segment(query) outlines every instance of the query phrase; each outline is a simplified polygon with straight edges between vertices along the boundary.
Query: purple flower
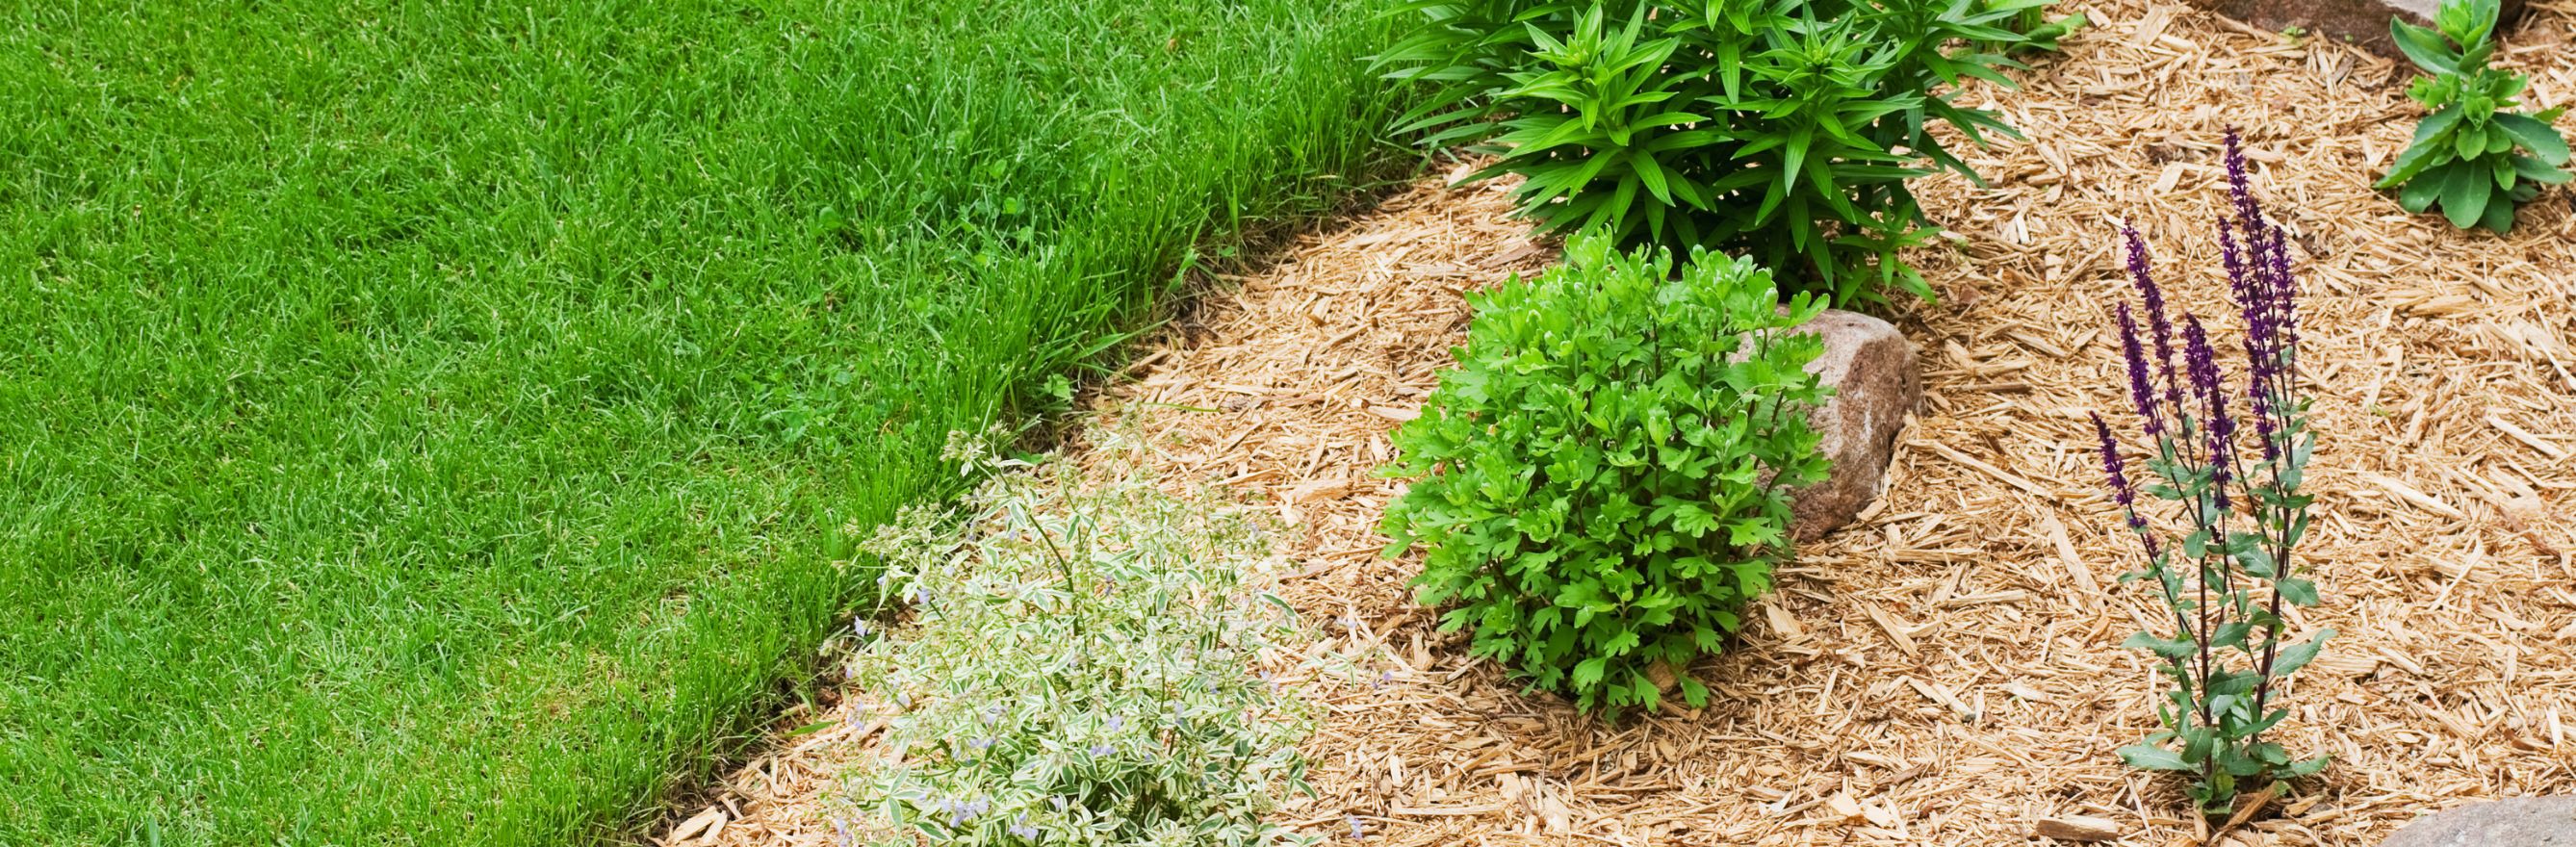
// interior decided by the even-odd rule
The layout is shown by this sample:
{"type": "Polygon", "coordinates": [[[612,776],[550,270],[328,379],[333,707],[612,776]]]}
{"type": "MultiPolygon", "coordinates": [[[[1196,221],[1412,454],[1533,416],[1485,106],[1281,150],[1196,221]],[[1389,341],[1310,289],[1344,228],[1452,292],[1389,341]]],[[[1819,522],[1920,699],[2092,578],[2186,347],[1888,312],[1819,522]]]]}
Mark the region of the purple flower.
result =
{"type": "Polygon", "coordinates": [[[2269,313],[2274,322],[2275,331],[2287,346],[2297,342],[2295,306],[2296,298],[2296,284],[2290,268],[2285,234],[2277,227],[2273,227],[2270,259],[2271,283],[2266,292],[2270,298],[2269,313]]]}
{"type": "Polygon", "coordinates": [[[1106,757],[1114,753],[1115,749],[1111,745],[1103,743],[1092,745],[1088,750],[1089,754],[1095,757],[1106,757]]]}
{"type": "Polygon", "coordinates": [[[2186,360],[2195,395],[2202,405],[2209,463],[2212,470],[2213,502],[2221,512],[2229,507],[2227,487],[2231,479],[2232,438],[2236,428],[2226,409],[2226,396],[2221,384],[2214,351],[2209,344],[2204,327],[2196,316],[2186,315],[2186,360]]]}
{"type": "Polygon", "coordinates": [[[1366,838],[1366,831],[1362,821],[1355,815],[1346,815],[1346,821],[1349,826],[1352,840],[1360,840],[1366,838]]]}
{"type": "Polygon", "coordinates": [[[2240,135],[2233,126],[2225,131],[2225,145],[2224,162],[2228,177],[2231,198],[2237,208],[2239,216],[2248,224],[2249,237],[2262,218],[2258,205],[2251,195],[2247,161],[2243,153],[2240,135]]]}
{"type": "Polygon", "coordinates": [[[995,739],[989,738],[976,738],[967,743],[968,747],[978,753],[982,753],[987,751],[995,745],[995,739]]]}
{"type": "Polygon", "coordinates": [[[2161,417],[2133,312],[2128,303],[2122,302],[2117,309],[2117,318],[2121,332],[2121,340],[2132,400],[2146,433],[2152,438],[2162,435],[2163,429],[2161,417]]]}
{"type": "Polygon", "coordinates": [[[2104,470],[2116,501],[2128,514],[2128,520],[2133,529],[2143,530],[2145,526],[2143,519],[2135,512],[2135,488],[2125,473],[2124,461],[2106,424],[2099,414],[2091,414],[2091,419],[2096,429],[2104,470]]]}
{"type": "Polygon", "coordinates": [[[1123,716],[1113,715],[1107,719],[1104,725],[1105,729],[1110,732],[1118,732],[1123,730],[1125,723],[1123,716]]]}
{"type": "Polygon", "coordinates": [[[2221,217],[2218,221],[2222,263],[2227,275],[2231,293],[2240,304],[2249,304],[2255,301],[2253,295],[2253,265],[2249,263],[2245,254],[2245,245],[2241,243],[2236,233],[2236,228],[2228,218],[2221,217]]]}
{"type": "Polygon", "coordinates": [[[1039,829],[1026,823],[1028,816],[1026,812],[1022,812],[1014,819],[1014,823],[1007,828],[1009,833],[1014,836],[1026,840],[1036,840],[1041,833],[1039,829]]]}
{"type": "Polygon", "coordinates": [[[2296,284],[2290,268],[2286,231],[2268,221],[2253,193],[2240,138],[2231,127],[2227,136],[2226,161],[2231,199],[2235,208],[2235,220],[2220,219],[2219,230],[2232,294],[2244,318],[2246,336],[2244,344],[2249,364],[2248,398],[2262,452],[2267,461],[2279,459],[2278,435],[2283,424],[2291,353],[2296,341],[2295,314],[2296,284]]]}
{"type": "Polygon", "coordinates": [[[2153,280],[2147,248],[2141,236],[2133,225],[2124,223],[2122,230],[2127,246],[2127,268],[2145,306],[2159,364],[2166,384],[2167,401],[2176,408],[2181,407],[2180,385],[2175,376],[2171,325],[2160,286],[2153,280]]]}

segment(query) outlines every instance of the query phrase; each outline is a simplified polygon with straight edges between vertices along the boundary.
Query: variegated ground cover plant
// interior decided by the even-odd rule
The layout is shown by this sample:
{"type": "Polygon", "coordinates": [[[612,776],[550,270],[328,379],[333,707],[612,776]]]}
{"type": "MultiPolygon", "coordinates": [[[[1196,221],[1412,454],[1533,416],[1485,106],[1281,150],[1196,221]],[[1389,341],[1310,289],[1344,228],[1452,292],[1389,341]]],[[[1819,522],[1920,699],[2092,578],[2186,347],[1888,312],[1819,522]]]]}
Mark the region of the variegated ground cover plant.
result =
{"type": "MultiPolygon", "coordinates": [[[[1312,727],[1308,711],[1264,669],[1302,636],[1286,603],[1246,582],[1274,562],[1253,518],[1208,499],[1172,497],[1144,479],[1090,480],[1042,469],[998,475],[949,513],[915,511],[877,534],[865,548],[887,564],[881,594],[908,605],[913,625],[886,635],[862,622],[850,675],[888,724],[882,745],[849,777],[848,798],[857,814],[843,821],[845,840],[884,845],[1035,845],[1239,847],[1297,843],[1296,835],[1263,819],[1285,791],[1302,790],[1305,763],[1295,748],[1312,727]]],[[[969,466],[992,463],[967,442],[969,466]]]]}

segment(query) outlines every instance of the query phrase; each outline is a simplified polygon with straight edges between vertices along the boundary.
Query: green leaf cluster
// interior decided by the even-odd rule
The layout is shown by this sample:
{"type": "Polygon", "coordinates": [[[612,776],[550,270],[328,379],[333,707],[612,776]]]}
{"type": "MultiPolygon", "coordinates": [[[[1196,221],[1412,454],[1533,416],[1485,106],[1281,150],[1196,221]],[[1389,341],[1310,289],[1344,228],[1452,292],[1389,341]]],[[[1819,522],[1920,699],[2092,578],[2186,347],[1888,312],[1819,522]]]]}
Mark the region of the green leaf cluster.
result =
{"type": "Polygon", "coordinates": [[[1751,255],[1796,287],[1823,292],[1838,304],[1883,300],[1890,284],[1929,297],[1930,289],[1898,253],[1935,235],[1905,183],[1932,165],[1975,176],[1930,130],[1944,122],[1981,145],[1986,132],[2014,133],[1989,112],[1957,106],[1946,91],[1971,78],[2011,85],[1997,69],[2022,67],[2009,52],[2052,45],[2074,18],[2043,26],[2038,38],[2020,31],[2049,0],[1776,0],[1768,3],[1659,0],[1408,0],[1419,25],[1375,61],[1393,78],[1428,84],[1425,100],[1398,119],[1397,130],[1432,148],[1460,144],[1496,159],[1471,179],[1517,174],[1527,179],[1513,190],[1521,212],[1552,232],[1599,226],[1627,245],[1650,243],[1682,252],[1697,247],[1751,255]]]}
{"type": "Polygon", "coordinates": [[[2430,111],[2417,126],[2411,143],[2375,187],[2398,189],[2399,203],[2411,213],[2422,213],[2437,205],[2456,227],[2482,226],[2499,234],[2511,230],[2517,205],[2534,198],[2543,186],[2569,182],[2570,144],[2552,125],[2564,107],[2553,107],[2528,116],[2514,111],[2528,78],[2489,67],[2500,0],[2443,0],[2433,28],[2391,20],[2392,37],[2405,55],[2431,75],[2417,78],[2408,94],[2430,111]]]}
{"type": "Polygon", "coordinates": [[[1745,601],[1769,589],[1773,564],[1791,553],[1789,489],[1824,478],[1827,467],[1806,414],[1831,392],[1804,368],[1823,348],[1816,335],[1791,330],[1821,311],[1821,301],[1802,293],[1782,303],[1768,275],[1751,261],[1694,251],[1676,275],[1667,250],[1618,251],[1608,235],[1588,231],[1570,242],[1565,264],[1533,280],[1516,279],[1476,299],[1469,340],[1416,419],[1398,428],[1392,474],[1417,478],[1384,518],[1392,556],[1418,545],[1427,552],[1417,584],[1424,604],[1447,607],[1444,629],[1473,629],[1472,651],[1512,668],[1535,688],[1570,693],[1580,709],[1609,712],[1661,703],[1649,669],[1658,662],[1676,671],[1685,700],[1704,704],[1708,690],[1682,673],[1695,658],[1719,651],[1740,625],[1745,601]]]}

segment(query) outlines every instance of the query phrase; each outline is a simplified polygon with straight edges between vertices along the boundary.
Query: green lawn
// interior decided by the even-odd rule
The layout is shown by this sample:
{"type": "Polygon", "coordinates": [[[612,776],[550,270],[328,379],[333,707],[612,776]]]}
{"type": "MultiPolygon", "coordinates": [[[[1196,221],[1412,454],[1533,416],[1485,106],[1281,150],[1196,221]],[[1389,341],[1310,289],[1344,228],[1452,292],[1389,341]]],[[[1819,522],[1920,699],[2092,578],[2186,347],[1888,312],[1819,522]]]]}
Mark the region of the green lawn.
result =
{"type": "Polygon", "coordinates": [[[12,2],[0,33],[0,844],[553,844],[614,839],[775,701],[865,579],[833,569],[848,532],[949,487],[936,455],[946,431],[975,427],[1137,320],[1192,245],[1256,218],[1315,211],[1371,153],[1385,95],[1356,60],[1384,36],[1371,0],[563,0],[545,1],[12,2]]]}

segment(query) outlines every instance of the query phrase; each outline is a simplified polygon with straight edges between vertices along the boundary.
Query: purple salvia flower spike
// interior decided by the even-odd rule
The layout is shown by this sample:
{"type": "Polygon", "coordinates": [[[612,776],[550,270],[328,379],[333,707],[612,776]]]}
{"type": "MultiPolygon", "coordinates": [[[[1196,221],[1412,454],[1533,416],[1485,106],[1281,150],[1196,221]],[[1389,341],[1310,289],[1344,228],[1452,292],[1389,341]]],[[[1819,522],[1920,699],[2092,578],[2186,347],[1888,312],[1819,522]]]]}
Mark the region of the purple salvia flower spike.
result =
{"type": "Polygon", "coordinates": [[[2286,237],[2278,227],[2273,227],[2272,254],[2270,258],[2272,285],[2269,291],[2276,335],[2288,346],[2295,346],[2297,340],[2295,315],[2296,283],[2291,271],[2286,244],[2286,237]]]}
{"type": "Polygon", "coordinates": [[[2117,309],[2117,318],[2121,333],[2121,340],[2132,399],[2145,431],[2151,438],[2158,437],[2163,433],[2162,415],[2157,402],[2134,316],[2129,304],[2122,302],[2117,309]]]}
{"type": "Polygon", "coordinates": [[[2236,234],[2236,228],[2228,219],[2221,217],[2218,222],[2222,262],[2229,283],[2231,294],[2240,304],[2247,303],[2257,289],[2259,273],[2256,262],[2249,261],[2244,248],[2236,234]]]}
{"type": "Polygon", "coordinates": [[[2127,513],[2127,519],[2132,529],[2144,531],[2146,525],[2135,509],[2135,489],[2125,473],[2124,462],[2117,449],[2116,443],[2103,419],[2097,414],[2092,414],[2091,418],[2096,430],[2104,469],[2116,501],[2127,513]]]}
{"type": "Polygon", "coordinates": [[[2251,195],[2247,161],[2242,149],[2241,139],[2236,129],[2231,127],[2225,132],[2225,150],[2224,161],[2227,173],[2231,198],[2249,234],[2262,228],[2262,217],[2258,206],[2251,195]]]}
{"type": "Polygon", "coordinates": [[[2204,415],[2203,429],[2207,436],[2207,457],[2211,468],[2214,504],[2222,512],[2229,507],[2227,488],[2231,480],[2231,448],[2234,425],[2226,410],[2226,397],[2218,372],[2214,350],[2209,344],[2205,329],[2196,316],[2187,315],[2185,328],[2187,369],[2204,415]]]}
{"type": "Polygon", "coordinates": [[[2162,374],[2165,379],[2167,402],[2179,410],[2181,404],[2180,383],[2175,378],[2171,323],[2168,317],[2161,289],[2153,280],[2146,244],[2134,226],[2124,222],[2122,230],[2127,246],[2127,268],[2144,305],[2162,374]]]}

